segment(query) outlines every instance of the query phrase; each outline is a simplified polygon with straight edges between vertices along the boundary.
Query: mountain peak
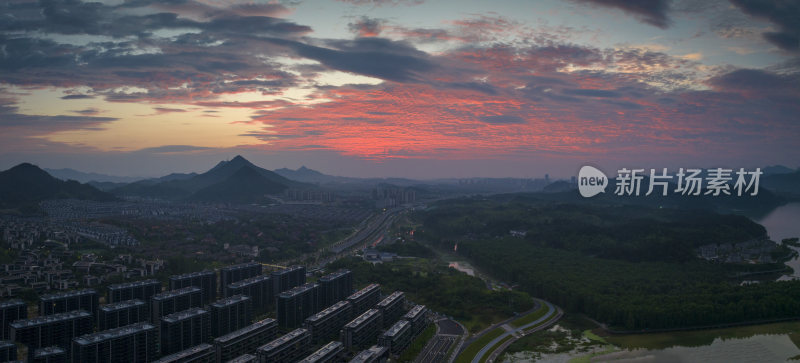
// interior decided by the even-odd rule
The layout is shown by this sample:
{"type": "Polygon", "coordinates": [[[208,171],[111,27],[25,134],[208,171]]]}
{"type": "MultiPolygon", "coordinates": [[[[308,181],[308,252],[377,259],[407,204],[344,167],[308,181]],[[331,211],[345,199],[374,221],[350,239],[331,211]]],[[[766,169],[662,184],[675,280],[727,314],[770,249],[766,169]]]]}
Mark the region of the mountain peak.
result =
{"type": "Polygon", "coordinates": [[[52,176],[37,166],[30,163],[25,162],[12,167],[5,172],[11,175],[22,175],[33,176],[41,178],[51,178],[52,176]]]}
{"type": "Polygon", "coordinates": [[[240,155],[236,155],[231,161],[232,162],[248,162],[249,164],[249,161],[240,155]]]}
{"type": "Polygon", "coordinates": [[[16,170],[35,169],[40,169],[39,167],[33,164],[27,162],[23,162],[9,169],[10,170],[16,170]]]}
{"type": "Polygon", "coordinates": [[[58,198],[68,198],[98,200],[114,200],[113,196],[98,190],[91,186],[73,181],[67,182],[55,178],[37,166],[29,163],[23,163],[0,173],[0,205],[8,207],[15,207],[29,203],[36,203],[43,200],[58,198]]]}

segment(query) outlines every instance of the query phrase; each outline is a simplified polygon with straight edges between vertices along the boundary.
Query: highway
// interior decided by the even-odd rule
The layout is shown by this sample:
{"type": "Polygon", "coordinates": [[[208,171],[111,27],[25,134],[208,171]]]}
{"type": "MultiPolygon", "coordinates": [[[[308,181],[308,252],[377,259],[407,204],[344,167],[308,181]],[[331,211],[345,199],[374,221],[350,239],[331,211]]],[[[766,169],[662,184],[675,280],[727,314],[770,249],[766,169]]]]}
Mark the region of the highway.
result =
{"type": "Polygon", "coordinates": [[[288,266],[295,264],[301,264],[312,265],[316,268],[321,268],[330,263],[344,257],[348,256],[353,247],[357,246],[362,248],[383,238],[384,236],[400,214],[410,209],[412,207],[397,207],[372,216],[361,223],[366,225],[350,236],[338,242],[326,249],[304,255],[288,260],[276,262],[274,265],[288,266]],[[324,253],[330,251],[333,255],[320,260],[324,253]],[[305,261],[314,260],[313,264],[305,261]]]}
{"type": "Polygon", "coordinates": [[[330,251],[337,254],[342,252],[351,247],[366,241],[367,243],[372,238],[376,238],[386,232],[392,224],[399,213],[408,209],[400,206],[383,212],[377,219],[370,222],[368,226],[359,231],[352,236],[342,241],[337,243],[329,248],[330,251]]]}
{"type": "Polygon", "coordinates": [[[563,311],[549,302],[538,299],[548,307],[547,313],[538,319],[513,330],[506,331],[491,341],[480,350],[471,361],[473,363],[479,363],[483,357],[490,351],[492,351],[491,355],[486,360],[486,362],[492,362],[497,356],[503,352],[507,346],[520,337],[532,332],[540,330],[549,326],[558,320],[563,315],[563,311]],[[509,335],[513,335],[513,337],[501,345],[496,349],[492,349],[501,341],[509,335]],[[539,326],[535,326],[543,322],[547,322],[539,326]]]}

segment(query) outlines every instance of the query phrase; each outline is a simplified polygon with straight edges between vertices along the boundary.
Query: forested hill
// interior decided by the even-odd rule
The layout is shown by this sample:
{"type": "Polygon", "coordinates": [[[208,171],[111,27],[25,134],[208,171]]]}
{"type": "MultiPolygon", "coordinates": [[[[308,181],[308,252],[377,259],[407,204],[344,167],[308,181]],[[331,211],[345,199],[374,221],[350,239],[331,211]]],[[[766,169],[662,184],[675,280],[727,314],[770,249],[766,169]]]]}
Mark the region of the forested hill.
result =
{"type": "Polygon", "coordinates": [[[762,226],[745,217],[736,215],[721,215],[702,210],[682,210],[631,205],[617,206],[590,204],[584,205],[557,203],[527,198],[506,201],[503,195],[486,200],[470,199],[457,199],[440,202],[432,210],[420,215],[424,222],[426,235],[436,240],[458,238],[491,238],[508,236],[510,230],[526,232],[524,239],[529,246],[557,248],[580,253],[589,256],[635,261],[660,261],[683,262],[695,259],[695,250],[698,246],[716,243],[735,243],[766,237],[766,231],[762,226]]]}
{"type": "Polygon", "coordinates": [[[643,329],[676,328],[783,318],[800,316],[800,281],[767,282],[740,287],[741,274],[781,268],[782,264],[726,264],[709,262],[696,257],[695,247],[706,244],[742,242],[765,235],[763,227],[743,217],[700,211],[687,211],[630,206],[613,207],[561,204],[525,198],[516,200],[493,198],[449,200],[437,203],[413,216],[421,224],[416,234],[419,240],[451,250],[458,243],[458,252],[484,271],[504,281],[519,285],[522,290],[560,305],[569,311],[580,312],[619,329],[643,329]]]}

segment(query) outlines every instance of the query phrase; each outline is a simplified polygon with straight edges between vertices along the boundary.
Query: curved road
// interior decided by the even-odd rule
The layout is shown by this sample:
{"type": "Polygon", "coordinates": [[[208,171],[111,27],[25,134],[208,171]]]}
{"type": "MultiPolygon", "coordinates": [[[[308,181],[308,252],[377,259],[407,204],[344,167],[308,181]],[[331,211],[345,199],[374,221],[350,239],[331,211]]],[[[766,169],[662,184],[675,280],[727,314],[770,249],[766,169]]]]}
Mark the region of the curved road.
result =
{"type": "MultiPolygon", "coordinates": [[[[561,310],[549,302],[538,299],[547,306],[548,310],[546,314],[538,319],[513,330],[505,332],[491,341],[480,350],[472,360],[472,363],[479,363],[484,355],[485,355],[502,340],[509,335],[520,333],[524,335],[525,334],[525,330],[547,320],[551,319],[554,315],[558,315],[550,323],[556,322],[562,313],[561,310]]],[[[501,350],[495,350],[489,358],[491,359],[501,352],[501,350]]],[[[536,328],[535,331],[549,325],[548,323],[536,328]]],[[[500,348],[504,349],[507,344],[505,344],[500,348]]],[[[509,342],[514,340],[513,337],[509,342]]]]}

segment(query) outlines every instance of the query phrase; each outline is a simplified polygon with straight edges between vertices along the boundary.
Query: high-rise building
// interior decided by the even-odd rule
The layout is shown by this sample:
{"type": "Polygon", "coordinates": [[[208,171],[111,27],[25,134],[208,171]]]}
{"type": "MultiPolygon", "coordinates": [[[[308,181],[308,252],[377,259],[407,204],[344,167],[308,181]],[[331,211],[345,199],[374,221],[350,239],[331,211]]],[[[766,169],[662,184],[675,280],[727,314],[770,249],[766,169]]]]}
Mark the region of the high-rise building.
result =
{"type": "Polygon", "coordinates": [[[246,353],[254,353],[264,342],[274,339],[277,332],[277,321],[273,319],[268,318],[218,338],[214,340],[214,345],[218,362],[225,362],[246,353]]]}
{"type": "Polygon", "coordinates": [[[10,300],[0,301],[0,326],[2,329],[0,332],[0,340],[11,340],[9,324],[14,321],[27,318],[27,306],[24,301],[17,299],[12,299],[10,300]]]}
{"type": "Polygon", "coordinates": [[[165,355],[175,353],[209,341],[210,332],[209,315],[209,311],[199,308],[189,308],[191,309],[181,311],[167,315],[161,318],[160,331],[160,353],[165,355]]]}
{"type": "Polygon", "coordinates": [[[399,320],[383,333],[378,339],[378,345],[381,346],[386,347],[390,350],[391,354],[398,355],[409,345],[413,337],[413,333],[411,329],[411,324],[405,320],[399,320]]]}
{"type": "Polygon", "coordinates": [[[10,328],[11,339],[15,341],[27,345],[29,360],[33,360],[33,354],[36,349],[53,346],[57,346],[68,351],[71,347],[71,341],[75,337],[91,333],[93,329],[94,316],[86,311],[81,310],[64,313],[62,313],[15,321],[10,324],[10,328]]]}
{"type": "Polygon", "coordinates": [[[353,273],[349,270],[340,270],[321,277],[318,282],[320,286],[322,298],[321,299],[323,307],[329,306],[339,301],[343,300],[353,292],[353,273]]]}
{"type": "Polygon", "coordinates": [[[18,357],[17,346],[11,341],[4,340],[0,340],[0,362],[18,361],[18,357]]]}
{"type": "Polygon", "coordinates": [[[345,325],[341,331],[341,340],[347,349],[360,348],[365,348],[375,343],[380,332],[382,321],[381,312],[377,309],[370,309],[345,325]]]}
{"type": "Polygon", "coordinates": [[[297,265],[281,270],[272,272],[271,274],[273,286],[273,295],[276,296],[283,292],[300,285],[304,284],[306,281],[306,269],[304,266],[297,265]]]}
{"type": "Polygon", "coordinates": [[[203,271],[171,276],[169,279],[169,289],[174,290],[191,286],[197,287],[201,289],[202,300],[205,305],[212,302],[216,299],[217,293],[217,276],[215,271],[211,270],[205,270],[203,271]]]}
{"type": "Polygon", "coordinates": [[[161,283],[153,279],[148,280],[109,285],[108,290],[107,303],[112,303],[134,299],[139,299],[149,304],[150,300],[152,296],[161,292],[161,283]]]}
{"type": "Polygon", "coordinates": [[[381,363],[385,362],[389,357],[389,351],[386,347],[376,346],[374,345],[369,348],[359,352],[348,363],[381,363]]]}
{"type": "Polygon", "coordinates": [[[156,349],[157,331],[155,326],[149,323],[143,322],[128,325],[81,336],[72,340],[72,362],[118,363],[125,362],[146,363],[154,360],[160,355],[156,349]]]}
{"type": "Polygon", "coordinates": [[[237,295],[219,300],[209,305],[208,310],[210,311],[211,323],[211,337],[216,338],[245,327],[251,323],[252,317],[252,311],[251,298],[243,295],[237,295]]]}
{"type": "Polygon", "coordinates": [[[206,343],[197,345],[178,352],[167,355],[156,361],[155,363],[216,363],[216,358],[213,346],[206,343]]]}
{"type": "Polygon", "coordinates": [[[292,328],[299,327],[307,317],[311,316],[319,311],[319,285],[315,283],[308,283],[283,292],[277,297],[277,316],[279,325],[283,328],[292,328]]]}
{"type": "MultiPolygon", "coordinates": [[[[262,267],[260,263],[252,262],[223,267],[220,271],[220,277],[221,281],[220,288],[223,289],[232,283],[263,274],[262,273],[262,267]]],[[[222,292],[224,295],[224,291],[220,291],[222,292]]]]}
{"type": "Polygon", "coordinates": [[[151,322],[155,325],[159,324],[162,317],[173,313],[178,312],[192,308],[202,306],[201,293],[201,289],[190,285],[190,287],[160,293],[152,296],[150,309],[151,313],[151,322]]]}
{"type": "Polygon", "coordinates": [[[310,333],[305,329],[299,328],[288,333],[258,348],[257,355],[261,363],[291,363],[303,358],[309,351],[311,339],[310,333]]]}
{"type": "Polygon", "coordinates": [[[389,326],[402,317],[405,313],[404,307],[405,299],[404,293],[400,291],[396,291],[391,294],[379,302],[376,306],[377,309],[381,310],[383,320],[386,326],[389,326]]]}
{"type": "Polygon", "coordinates": [[[150,317],[148,306],[143,300],[136,299],[103,305],[98,310],[98,330],[101,331],[120,327],[136,323],[148,321],[150,317]]]}
{"type": "Polygon", "coordinates": [[[341,362],[343,359],[344,348],[342,343],[338,341],[331,341],[310,355],[300,361],[300,363],[326,363],[341,362]]]}
{"type": "Polygon", "coordinates": [[[93,289],[82,289],[73,291],[61,292],[50,294],[45,294],[40,297],[39,306],[39,315],[41,316],[78,310],[84,310],[96,314],[99,305],[97,292],[93,289]]]}
{"type": "Polygon", "coordinates": [[[353,315],[357,316],[374,307],[380,299],[380,285],[373,283],[347,297],[347,300],[353,305],[353,315]]]}
{"type": "Polygon", "coordinates": [[[69,360],[66,351],[60,347],[56,346],[51,346],[49,347],[41,348],[34,350],[32,358],[28,360],[31,363],[67,363],[69,360]]]}
{"type": "Polygon", "coordinates": [[[426,317],[427,310],[424,305],[415,305],[402,317],[411,323],[411,330],[415,336],[422,332],[428,324],[428,321],[426,317]]]}
{"type": "Polygon", "coordinates": [[[303,327],[311,333],[313,343],[317,344],[337,337],[342,327],[352,319],[350,303],[346,300],[342,300],[305,319],[303,327]]]}
{"type": "Polygon", "coordinates": [[[272,288],[271,277],[267,275],[260,275],[242,280],[228,285],[225,289],[225,297],[237,295],[243,295],[251,297],[253,310],[255,314],[259,314],[267,312],[274,303],[274,297],[272,293],[272,288]]]}

